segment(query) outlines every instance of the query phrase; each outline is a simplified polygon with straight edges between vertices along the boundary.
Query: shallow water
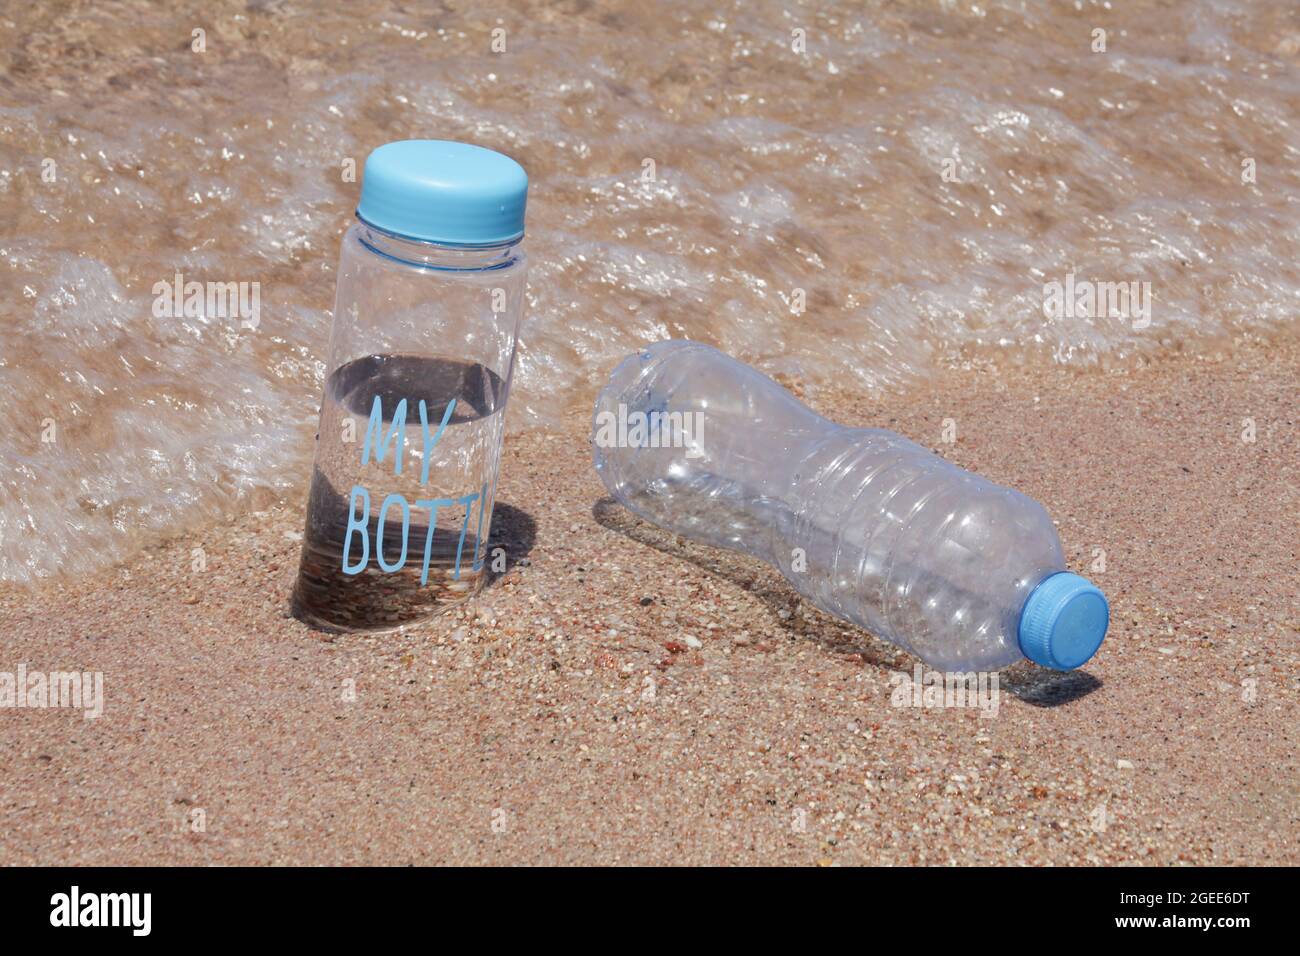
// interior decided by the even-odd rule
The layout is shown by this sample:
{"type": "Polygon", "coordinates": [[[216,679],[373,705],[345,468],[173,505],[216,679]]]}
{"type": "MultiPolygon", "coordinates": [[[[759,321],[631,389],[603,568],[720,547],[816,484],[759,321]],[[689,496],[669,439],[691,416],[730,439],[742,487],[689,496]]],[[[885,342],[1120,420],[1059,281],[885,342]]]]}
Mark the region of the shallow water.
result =
{"type": "Polygon", "coordinates": [[[385,4],[362,0],[342,8],[277,2],[171,4],[167,13],[141,2],[12,5],[0,18],[0,581],[102,565],[153,536],[306,491],[339,243],[357,198],[344,169],[383,141],[417,136],[470,140],[513,154],[530,171],[530,293],[509,421],[514,429],[545,421],[588,396],[616,361],[639,344],[672,335],[706,340],[775,374],[891,389],[943,365],[966,362],[1108,364],[1168,350],[1206,347],[1216,336],[1292,334],[1300,292],[1299,13],[1289,0],[1090,3],[965,2],[834,4],[733,3],[385,4]],[[260,283],[257,320],[155,314],[155,285],[181,273],[186,281],[260,283]],[[1045,317],[1045,284],[1076,280],[1149,283],[1149,316],[1045,317]],[[1094,29],[1106,30],[1106,52],[1093,52],[1094,29]],[[493,52],[493,29],[504,28],[505,52],[493,52]],[[193,50],[193,29],[205,29],[205,51],[193,50]]]}

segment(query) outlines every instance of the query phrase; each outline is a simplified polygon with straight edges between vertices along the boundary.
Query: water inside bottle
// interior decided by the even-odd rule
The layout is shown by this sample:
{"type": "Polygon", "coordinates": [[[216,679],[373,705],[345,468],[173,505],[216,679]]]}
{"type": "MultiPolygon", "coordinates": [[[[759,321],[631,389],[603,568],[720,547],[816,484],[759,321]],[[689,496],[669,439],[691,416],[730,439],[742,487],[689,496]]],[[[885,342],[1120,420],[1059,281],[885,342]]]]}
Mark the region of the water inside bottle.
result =
{"type": "Polygon", "coordinates": [[[293,598],[294,614],[310,624],[338,631],[387,630],[418,620],[471,596],[484,583],[485,553],[500,446],[506,383],[483,364],[435,356],[379,354],[351,361],[334,370],[326,384],[299,575],[293,598]]]}

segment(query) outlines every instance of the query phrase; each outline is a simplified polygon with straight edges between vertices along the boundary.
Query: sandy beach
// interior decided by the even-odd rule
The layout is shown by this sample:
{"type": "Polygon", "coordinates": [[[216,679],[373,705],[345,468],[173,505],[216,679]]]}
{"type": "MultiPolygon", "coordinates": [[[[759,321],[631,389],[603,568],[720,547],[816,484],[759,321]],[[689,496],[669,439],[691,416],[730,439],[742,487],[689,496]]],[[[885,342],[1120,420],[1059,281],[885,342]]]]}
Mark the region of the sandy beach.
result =
{"type": "Polygon", "coordinates": [[[895,707],[890,696],[914,659],[805,605],[774,572],[750,559],[675,540],[611,504],[590,465],[587,417],[576,412],[558,428],[508,433],[493,540],[507,550],[508,569],[472,604],[397,636],[326,636],[291,619],[287,603],[299,556],[304,488],[232,523],[186,532],[99,574],[0,589],[1,669],[102,671],[103,715],[92,720],[71,709],[7,709],[0,741],[0,859],[13,864],[557,863],[736,864],[1300,864],[1300,776],[1297,771],[1299,441],[1295,422],[1300,350],[1241,339],[1119,371],[1001,368],[950,372],[895,396],[819,391],[803,398],[839,422],[887,426],[1042,502],[1055,518],[1072,567],[1104,587],[1112,605],[1112,629],[1099,654],[1080,671],[1060,675],[1024,663],[1004,672],[998,709],[895,707]],[[941,442],[943,420],[955,421],[957,442],[941,442]]]}

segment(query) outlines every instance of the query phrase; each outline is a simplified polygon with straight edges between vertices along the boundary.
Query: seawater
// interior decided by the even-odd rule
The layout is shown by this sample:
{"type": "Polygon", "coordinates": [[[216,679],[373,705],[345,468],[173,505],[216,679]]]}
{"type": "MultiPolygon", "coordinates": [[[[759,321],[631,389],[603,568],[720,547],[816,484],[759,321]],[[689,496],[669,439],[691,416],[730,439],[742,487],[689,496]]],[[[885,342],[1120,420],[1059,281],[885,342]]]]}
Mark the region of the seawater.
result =
{"type": "Polygon", "coordinates": [[[352,219],[364,156],[383,141],[418,136],[467,139],[511,154],[529,170],[530,292],[512,389],[512,427],[530,428],[589,398],[618,359],[649,341],[680,336],[709,342],[777,377],[891,390],[942,367],[977,363],[1003,369],[1054,363],[1102,369],[1177,350],[1219,348],[1234,337],[1294,335],[1300,277],[1300,139],[1297,132],[1299,32],[1291,0],[825,2],[522,3],[428,8],[363,0],[334,9],[269,1],[166,5],[127,0],[111,5],[15,4],[0,22],[0,581],[96,568],[163,534],[200,530],[216,518],[300,499],[311,468],[340,236],[352,219]],[[1143,291],[1143,322],[1072,299],[1045,311],[1045,288],[1115,289],[1118,282],[1143,291]],[[257,318],[177,305],[175,288],[233,283],[259,297],[257,318]]]}

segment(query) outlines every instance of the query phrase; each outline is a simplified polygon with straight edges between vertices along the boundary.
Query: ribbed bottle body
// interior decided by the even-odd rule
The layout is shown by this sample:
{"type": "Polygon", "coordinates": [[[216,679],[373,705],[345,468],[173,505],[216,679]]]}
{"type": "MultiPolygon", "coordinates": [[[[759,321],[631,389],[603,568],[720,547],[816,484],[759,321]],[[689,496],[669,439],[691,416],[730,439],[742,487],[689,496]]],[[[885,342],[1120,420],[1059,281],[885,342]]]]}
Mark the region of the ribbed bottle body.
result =
{"type": "Polygon", "coordinates": [[[1030,498],[958,468],[911,441],[884,430],[844,428],[813,413],[772,380],[706,345],[676,341],[649,346],[620,365],[595,403],[593,461],[607,488],[620,503],[656,524],[699,541],[748,553],[778,567],[796,590],[818,606],[908,650],[935,668],[951,671],[991,670],[1019,660],[1018,621],[1025,601],[1039,582],[1065,566],[1059,540],[1047,512],[1030,498]]]}

